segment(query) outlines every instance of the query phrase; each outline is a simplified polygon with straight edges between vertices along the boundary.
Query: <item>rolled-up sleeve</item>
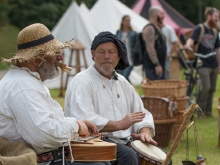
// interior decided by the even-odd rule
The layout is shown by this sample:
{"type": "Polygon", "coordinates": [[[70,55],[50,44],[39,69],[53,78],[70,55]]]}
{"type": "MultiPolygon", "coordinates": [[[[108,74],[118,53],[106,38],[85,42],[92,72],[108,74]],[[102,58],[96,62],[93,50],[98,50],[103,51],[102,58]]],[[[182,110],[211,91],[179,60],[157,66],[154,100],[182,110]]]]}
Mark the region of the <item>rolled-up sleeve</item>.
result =
{"type": "Polygon", "coordinates": [[[145,115],[144,119],[140,122],[134,124],[134,131],[135,133],[139,133],[140,129],[146,127],[150,128],[151,130],[152,135],[154,136],[155,134],[155,129],[153,117],[151,113],[146,109],[145,109],[142,101],[139,95],[134,91],[133,91],[131,95],[133,96],[132,99],[133,99],[132,102],[134,107],[133,107],[135,111],[140,111],[140,110],[145,113],[145,115]]]}

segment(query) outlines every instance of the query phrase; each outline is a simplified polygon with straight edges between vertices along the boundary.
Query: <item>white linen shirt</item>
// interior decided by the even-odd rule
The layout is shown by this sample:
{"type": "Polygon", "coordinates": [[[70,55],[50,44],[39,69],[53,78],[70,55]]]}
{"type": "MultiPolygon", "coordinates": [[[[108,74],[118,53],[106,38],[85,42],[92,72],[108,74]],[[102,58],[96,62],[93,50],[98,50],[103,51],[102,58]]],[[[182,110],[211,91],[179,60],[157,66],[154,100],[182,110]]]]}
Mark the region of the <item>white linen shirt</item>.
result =
{"type": "Polygon", "coordinates": [[[167,55],[170,55],[170,51],[172,47],[172,44],[177,41],[177,37],[175,32],[173,28],[174,27],[172,27],[168,25],[164,25],[162,29],[162,31],[166,38],[167,55]]]}
{"type": "Polygon", "coordinates": [[[86,119],[90,121],[96,125],[99,130],[103,129],[109,120],[118,121],[124,118],[127,114],[139,111],[143,111],[146,115],[143,121],[136,123],[128,129],[105,133],[109,136],[108,137],[112,138],[118,142],[121,142],[120,139],[121,138],[125,139],[130,137],[131,133],[138,133],[141,128],[146,127],[150,127],[153,135],[154,135],[154,122],[151,113],[144,108],[142,101],[139,96],[134,89],[126,79],[122,76],[118,74],[118,80],[112,80],[112,87],[108,85],[109,80],[98,73],[94,66],[90,66],[87,70],[81,72],[76,75],[69,84],[67,89],[65,98],[64,115],[74,117],[81,119],[86,119]]]}
{"type": "Polygon", "coordinates": [[[38,73],[36,72],[32,72],[26,68],[12,67],[0,82],[0,137],[4,137],[11,141],[25,141],[31,145],[37,153],[37,154],[52,150],[61,147],[64,142],[70,141],[78,130],[78,125],[75,118],[65,117],[64,116],[62,108],[56,101],[51,98],[48,88],[43,84],[38,73]]]}

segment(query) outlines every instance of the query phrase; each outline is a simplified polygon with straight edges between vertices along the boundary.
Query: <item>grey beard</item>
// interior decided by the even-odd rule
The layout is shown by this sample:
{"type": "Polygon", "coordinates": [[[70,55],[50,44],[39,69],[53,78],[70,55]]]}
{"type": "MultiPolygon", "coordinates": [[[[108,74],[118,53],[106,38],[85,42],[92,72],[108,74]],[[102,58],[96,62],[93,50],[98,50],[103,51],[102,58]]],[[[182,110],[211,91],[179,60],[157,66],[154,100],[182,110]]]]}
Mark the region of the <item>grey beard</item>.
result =
{"type": "Polygon", "coordinates": [[[40,67],[39,66],[37,70],[43,82],[44,81],[50,79],[52,79],[58,77],[61,72],[62,71],[58,68],[54,66],[56,65],[52,64],[48,63],[50,62],[45,61],[45,63],[44,61],[40,67]]]}

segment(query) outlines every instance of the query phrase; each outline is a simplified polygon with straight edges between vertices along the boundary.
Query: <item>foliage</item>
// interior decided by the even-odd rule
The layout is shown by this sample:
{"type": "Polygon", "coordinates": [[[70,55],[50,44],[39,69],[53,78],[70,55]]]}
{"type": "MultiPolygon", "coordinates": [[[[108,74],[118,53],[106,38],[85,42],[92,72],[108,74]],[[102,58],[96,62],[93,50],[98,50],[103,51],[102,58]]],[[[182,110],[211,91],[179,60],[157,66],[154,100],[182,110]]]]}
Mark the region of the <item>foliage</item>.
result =
{"type": "MultiPolygon", "coordinates": [[[[10,23],[20,28],[22,28],[28,25],[36,22],[40,22],[45,24],[50,29],[52,29],[56,23],[68,7],[72,0],[46,0],[48,1],[40,0],[37,1],[33,0],[0,0],[0,25],[6,23],[8,14],[8,19],[10,23]]],[[[175,9],[188,19],[195,24],[200,23],[198,22],[204,21],[204,10],[206,6],[211,6],[215,7],[219,9],[220,7],[220,3],[217,2],[220,0],[194,0],[196,1],[188,0],[182,1],[170,0],[166,0],[168,4],[169,4],[175,9]]],[[[80,5],[83,1],[89,9],[98,1],[96,0],[75,0],[80,5]]],[[[123,3],[129,7],[133,7],[132,6],[137,0],[119,0],[123,3]]]]}
{"type": "Polygon", "coordinates": [[[8,0],[9,6],[10,4],[10,9],[8,13],[8,15],[10,19],[10,23],[20,28],[23,28],[33,23],[40,22],[44,24],[50,29],[52,29],[58,20],[62,15],[70,4],[71,0],[46,0],[48,1],[40,0],[37,1],[33,0],[18,0],[20,1],[14,0],[8,0]]]}
{"type": "Polygon", "coordinates": [[[204,15],[205,7],[210,6],[215,7],[219,9],[220,9],[220,5],[218,0],[193,0],[195,1],[190,0],[186,0],[182,1],[182,4],[180,1],[172,0],[166,0],[171,6],[179,12],[185,17],[195,24],[197,24],[201,22],[205,21],[204,15]]]}
{"type": "MultiPolygon", "coordinates": [[[[17,28],[13,26],[6,24],[4,26],[0,26],[0,55],[0,59],[3,58],[10,58],[16,53],[17,49],[17,36],[20,30],[20,29],[17,28]]],[[[0,61],[0,69],[4,69],[8,67],[3,65],[0,61]]]]}
{"type": "Polygon", "coordinates": [[[81,3],[85,3],[85,4],[89,9],[94,5],[97,0],[76,0],[76,1],[78,4],[79,6],[81,3]]]}
{"type": "Polygon", "coordinates": [[[7,0],[0,0],[0,26],[2,26],[6,24],[7,20],[7,12],[9,7],[8,4],[7,0]]]}

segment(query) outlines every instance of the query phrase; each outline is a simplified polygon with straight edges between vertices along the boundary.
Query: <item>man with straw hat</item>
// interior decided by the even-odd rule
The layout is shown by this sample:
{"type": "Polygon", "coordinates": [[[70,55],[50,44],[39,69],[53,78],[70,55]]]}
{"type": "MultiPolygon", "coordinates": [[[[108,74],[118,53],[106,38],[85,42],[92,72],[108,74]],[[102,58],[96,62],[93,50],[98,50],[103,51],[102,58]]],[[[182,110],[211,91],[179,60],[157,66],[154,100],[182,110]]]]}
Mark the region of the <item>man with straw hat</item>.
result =
{"type": "MultiPolygon", "coordinates": [[[[97,129],[91,122],[84,120],[77,120],[76,118],[68,117],[64,117],[62,107],[55,101],[51,98],[49,91],[43,83],[45,80],[54,78],[60,73],[57,64],[63,58],[61,51],[65,48],[71,48],[73,45],[72,41],[62,43],[55,39],[51,33],[45,25],[38,23],[26,27],[19,33],[17,38],[18,46],[18,50],[14,57],[7,59],[3,59],[3,63],[8,63],[12,65],[8,72],[0,82],[0,137],[7,139],[10,141],[23,141],[27,143],[35,150],[38,155],[38,163],[42,165],[45,164],[58,165],[64,163],[64,153],[58,149],[64,149],[64,145],[70,144],[70,140],[75,138],[79,135],[85,137],[89,135],[89,133],[95,134],[99,133],[97,129]],[[55,154],[60,155],[60,157],[56,158],[55,154]]],[[[76,162],[68,164],[74,165],[85,164],[85,163],[76,162]]],[[[90,163],[102,165],[104,163],[90,163]]],[[[60,66],[65,70],[65,66],[60,66]]]]}

